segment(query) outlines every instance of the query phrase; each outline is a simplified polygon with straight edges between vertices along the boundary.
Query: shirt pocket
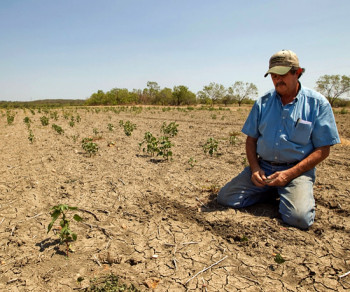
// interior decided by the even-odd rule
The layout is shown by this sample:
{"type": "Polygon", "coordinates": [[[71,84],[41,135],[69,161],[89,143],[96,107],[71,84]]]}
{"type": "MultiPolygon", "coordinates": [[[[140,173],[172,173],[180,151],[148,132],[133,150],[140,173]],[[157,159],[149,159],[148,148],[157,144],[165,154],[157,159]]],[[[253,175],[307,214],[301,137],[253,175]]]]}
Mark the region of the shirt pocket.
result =
{"type": "Polygon", "coordinates": [[[301,122],[297,122],[296,126],[294,128],[292,133],[291,134],[290,141],[302,145],[307,145],[310,140],[310,138],[312,130],[312,122],[302,121],[301,122]]]}

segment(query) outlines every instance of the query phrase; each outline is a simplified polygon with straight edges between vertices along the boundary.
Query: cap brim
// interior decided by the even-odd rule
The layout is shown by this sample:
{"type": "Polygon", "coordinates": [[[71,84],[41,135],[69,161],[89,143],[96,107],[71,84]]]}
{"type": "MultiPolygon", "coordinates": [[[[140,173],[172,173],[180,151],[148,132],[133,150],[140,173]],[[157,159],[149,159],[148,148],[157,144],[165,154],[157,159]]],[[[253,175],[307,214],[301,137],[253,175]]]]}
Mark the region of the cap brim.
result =
{"type": "Polygon", "coordinates": [[[284,75],[288,73],[291,69],[293,67],[280,66],[277,66],[270,68],[264,76],[265,78],[268,74],[273,73],[279,75],[284,75]]]}

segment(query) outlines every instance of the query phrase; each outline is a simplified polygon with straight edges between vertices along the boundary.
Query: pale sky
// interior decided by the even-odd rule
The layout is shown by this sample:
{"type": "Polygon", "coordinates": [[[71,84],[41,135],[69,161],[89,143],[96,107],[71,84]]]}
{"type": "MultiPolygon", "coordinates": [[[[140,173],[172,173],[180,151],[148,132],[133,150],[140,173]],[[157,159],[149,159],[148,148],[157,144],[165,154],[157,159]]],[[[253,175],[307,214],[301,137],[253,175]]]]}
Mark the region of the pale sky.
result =
{"type": "Polygon", "coordinates": [[[268,68],[268,61],[271,55],[282,49],[290,49],[297,53],[301,66],[306,68],[305,75],[300,78],[305,87],[314,88],[318,77],[327,74],[350,75],[350,0],[298,0],[292,1],[270,0],[211,0],[64,0],[0,0],[0,100],[15,101],[25,101],[41,99],[85,99],[98,90],[108,91],[113,88],[144,89],[148,81],[156,81],[161,88],[186,85],[194,94],[213,81],[228,87],[239,81],[255,83],[260,95],[272,88],[272,79],[263,77],[268,68]]]}

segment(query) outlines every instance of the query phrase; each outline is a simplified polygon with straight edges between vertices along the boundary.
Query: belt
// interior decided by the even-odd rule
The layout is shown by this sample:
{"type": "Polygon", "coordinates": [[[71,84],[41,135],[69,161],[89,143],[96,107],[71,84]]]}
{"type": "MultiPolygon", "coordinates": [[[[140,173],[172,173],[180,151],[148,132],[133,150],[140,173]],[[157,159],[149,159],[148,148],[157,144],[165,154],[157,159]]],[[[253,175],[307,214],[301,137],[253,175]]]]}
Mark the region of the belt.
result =
{"type": "Polygon", "coordinates": [[[299,164],[299,161],[291,162],[282,163],[278,162],[267,161],[260,158],[260,160],[272,166],[293,166],[297,164],[298,162],[299,164]]]}

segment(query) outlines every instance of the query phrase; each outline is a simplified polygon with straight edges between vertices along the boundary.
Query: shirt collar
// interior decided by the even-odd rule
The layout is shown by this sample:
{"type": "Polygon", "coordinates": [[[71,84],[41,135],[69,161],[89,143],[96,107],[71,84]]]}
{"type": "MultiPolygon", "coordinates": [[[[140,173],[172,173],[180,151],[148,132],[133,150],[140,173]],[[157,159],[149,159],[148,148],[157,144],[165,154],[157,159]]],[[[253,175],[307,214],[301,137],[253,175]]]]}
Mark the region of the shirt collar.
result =
{"type": "MultiPolygon", "coordinates": [[[[301,96],[302,95],[303,87],[300,81],[298,81],[299,85],[299,89],[297,95],[294,99],[290,104],[292,104],[296,103],[301,96]]],[[[278,94],[276,90],[274,92],[276,97],[281,103],[282,104],[281,98],[279,94],[278,94]]]]}

